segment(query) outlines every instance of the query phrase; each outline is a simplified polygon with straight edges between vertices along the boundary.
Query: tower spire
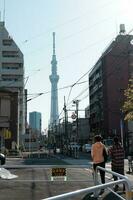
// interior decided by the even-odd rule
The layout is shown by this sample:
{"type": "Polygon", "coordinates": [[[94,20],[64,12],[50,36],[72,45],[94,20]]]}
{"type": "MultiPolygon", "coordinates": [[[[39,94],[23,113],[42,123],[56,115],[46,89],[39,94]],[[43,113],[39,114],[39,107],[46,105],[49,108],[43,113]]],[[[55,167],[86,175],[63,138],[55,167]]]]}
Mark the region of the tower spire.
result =
{"type": "Polygon", "coordinates": [[[53,32],[53,55],[55,55],[55,32],[53,32]]]}
{"type": "Polygon", "coordinates": [[[51,107],[50,122],[51,126],[53,124],[57,124],[58,122],[59,117],[58,112],[58,86],[57,86],[59,79],[59,75],[57,75],[57,64],[55,52],[55,32],[53,32],[53,52],[51,64],[52,72],[50,76],[49,77],[51,84],[51,107]]]}

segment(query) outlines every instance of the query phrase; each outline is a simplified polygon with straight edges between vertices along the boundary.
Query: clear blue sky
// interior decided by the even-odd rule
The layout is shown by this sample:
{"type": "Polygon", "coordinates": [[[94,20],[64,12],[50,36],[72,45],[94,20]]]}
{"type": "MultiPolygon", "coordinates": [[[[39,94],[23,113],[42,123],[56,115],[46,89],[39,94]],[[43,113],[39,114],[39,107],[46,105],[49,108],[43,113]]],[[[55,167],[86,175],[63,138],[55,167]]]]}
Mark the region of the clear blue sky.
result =
{"type": "MultiPolygon", "coordinates": [[[[133,0],[53,0],[5,0],[5,20],[7,29],[20,48],[24,55],[25,77],[29,76],[28,82],[26,83],[26,87],[28,90],[28,94],[32,94],[43,93],[51,90],[51,84],[50,86],[49,76],[51,72],[52,46],[52,32],[56,32],[56,53],[58,64],[58,74],[60,77],[58,87],[59,88],[73,84],[94,65],[99,57],[113,38],[116,36],[119,31],[119,24],[124,22],[127,32],[133,28],[133,11],[132,13],[133,4],[133,0]]],[[[84,109],[89,103],[89,97],[86,97],[88,93],[86,89],[88,86],[88,82],[82,83],[84,84],[74,86],[70,93],[70,88],[58,91],[59,101],[59,114],[62,110],[65,96],[67,101],[69,95],[69,102],[79,95],[78,99],[81,100],[79,104],[79,109],[84,109]]],[[[37,111],[42,113],[42,129],[47,128],[50,115],[50,92],[28,102],[28,112],[37,111]]],[[[0,0],[1,19],[3,16],[3,0],[0,0]]],[[[88,75],[87,74],[81,81],[88,81],[88,75]]],[[[79,116],[83,116],[83,112],[79,112],[79,116]]],[[[70,104],[70,108],[74,108],[72,104],[70,104]]],[[[71,117],[71,112],[68,113],[71,117]]]]}

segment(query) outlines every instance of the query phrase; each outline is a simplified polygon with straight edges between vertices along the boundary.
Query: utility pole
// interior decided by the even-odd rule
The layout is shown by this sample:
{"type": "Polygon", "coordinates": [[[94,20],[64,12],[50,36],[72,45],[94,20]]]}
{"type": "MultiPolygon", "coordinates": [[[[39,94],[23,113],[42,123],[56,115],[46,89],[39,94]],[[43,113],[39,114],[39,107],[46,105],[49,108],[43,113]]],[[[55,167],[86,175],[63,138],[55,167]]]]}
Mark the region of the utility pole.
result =
{"type": "Polygon", "coordinates": [[[59,132],[59,147],[62,153],[62,151],[61,138],[61,136],[60,123],[61,119],[59,119],[59,130],[58,128],[59,132]]]}
{"type": "MultiPolygon", "coordinates": [[[[76,116],[77,114],[76,123],[76,139],[77,145],[79,142],[79,138],[78,125],[78,114],[79,108],[78,110],[79,106],[79,100],[74,100],[73,102],[76,106],[76,116]]],[[[79,147],[75,148],[75,157],[78,158],[78,148],[79,147]]]]}
{"type": "Polygon", "coordinates": [[[65,137],[67,149],[68,151],[68,136],[67,123],[67,111],[66,106],[65,95],[64,98],[64,106],[63,111],[64,109],[65,122],[65,137]]]}
{"type": "Polygon", "coordinates": [[[31,128],[29,128],[29,159],[31,156],[31,128]]]}
{"type": "Polygon", "coordinates": [[[74,100],[73,102],[76,106],[76,111],[75,112],[77,116],[76,121],[76,130],[77,142],[78,144],[79,140],[78,127],[78,114],[79,108],[78,110],[79,104],[79,100],[74,100]]]}

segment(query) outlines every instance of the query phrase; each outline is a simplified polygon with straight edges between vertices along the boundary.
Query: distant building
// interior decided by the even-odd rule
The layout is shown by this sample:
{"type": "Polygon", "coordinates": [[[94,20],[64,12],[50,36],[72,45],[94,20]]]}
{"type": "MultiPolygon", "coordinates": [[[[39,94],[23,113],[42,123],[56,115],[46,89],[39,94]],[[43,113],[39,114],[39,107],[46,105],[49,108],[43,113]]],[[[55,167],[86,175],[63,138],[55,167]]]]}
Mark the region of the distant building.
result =
{"type": "Polygon", "coordinates": [[[90,107],[88,105],[85,109],[85,118],[89,118],[90,116],[90,107]]]}
{"type": "Polygon", "coordinates": [[[6,29],[5,26],[4,22],[0,22],[0,129],[1,147],[4,146],[7,148],[12,148],[12,143],[16,144],[18,148],[21,143],[21,137],[25,132],[25,117],[26,115],[25,102],[24,77],[24,64],[23,55],[21,51],[6,29]]]}
{"type": "Polygon", "coordinates": [[[121,111],[122,106],[124,101],[124,90],[127,88],[129,79],[133,76],[133,47],[132,43],[133,37],[132,35],[125,34],[125,30],[124,26],[121,26],[120,34],[114,40],[108,47],[99,59],[93,68],[89,75],[89,81],[90,103],[90,122],[91,132],[98,133],[102,134],[105,138],[110,137],[117,135],[121,138],[128,143],[128,128],[126,124],[123,119],[124,117],[121,111]]]}
{"type": "Polygon", "coordinates": [[[28,151],[31,152],[39,150],[40,142],[39,144],[39,139],[37,131],[33,129],[33,130],[29,128],[28,129],[27,127],[26,132],[23,136],[23,142],[22,147],[24,151],[28,151]]]}
{"type": "MultiPolygon", "coordinates": [[[[89,122],[89,118],[79,118],[78,121],[78,137],[77,135],[75,136],[79,138],[78,139],[79,144],[84,145],[82,144],[88,143],[91,138],[90,137],[90,131],[89,122]]],[[[75,121],[73,121],[73,126],[75,123],[75,121]]],[[[76,134],[76,132],[74,133],[76,134]]]]}
{"type": "Polygon", "coordinates": [[[42,124],[41,120],[42,121],[41,117],[41,113],[39,112],[33,111],[35,112],[30,112],[29,115],[29,124],[30,128],[31,128],[38,131],[40,134],[41,132],[41,122],[42,124]]]}

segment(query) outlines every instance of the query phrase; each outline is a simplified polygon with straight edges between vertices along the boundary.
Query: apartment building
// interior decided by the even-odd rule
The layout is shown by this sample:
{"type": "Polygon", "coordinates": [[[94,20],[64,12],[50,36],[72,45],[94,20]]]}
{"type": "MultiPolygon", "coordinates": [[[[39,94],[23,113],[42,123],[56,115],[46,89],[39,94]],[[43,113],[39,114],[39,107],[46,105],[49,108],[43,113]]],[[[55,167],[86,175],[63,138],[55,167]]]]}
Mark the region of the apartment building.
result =
{"type": "Polygon", "coordinates": [[[93,68],[89,75],[89,80],[90,102],[90,124],[91,132],[98,133],[102,134],[104,138],[112,137],[117,134],[123,140],[121,141],[126,141],[128,147],[128,129],[127,124],[124,120],[124,116],[121,109],[124,101],[124,90],[127,88],[129,79],[133,76],[133,47],[132,43],[133,37],[132,35],[126,34],[124,29],[120,29],[120,33],[115,39],[107,48],[97,62],[93,68]]]}
{"type": "Polygon", "coordinates": [[[25,129],[25,107],[24,74],[24,64],[23,55],[21,51],[13,39],[9,34],[5,26],[5,22],[0,22],[0,128],[1,144],[1,148],[4,144],[7,148],[12,148],[12,143],[15,143],[18,147],[21,142],[21,137],[23,133],[24,135],[25,129]],[[5,137],[7,132],[10,132],[9,137],[5,137]]]}

